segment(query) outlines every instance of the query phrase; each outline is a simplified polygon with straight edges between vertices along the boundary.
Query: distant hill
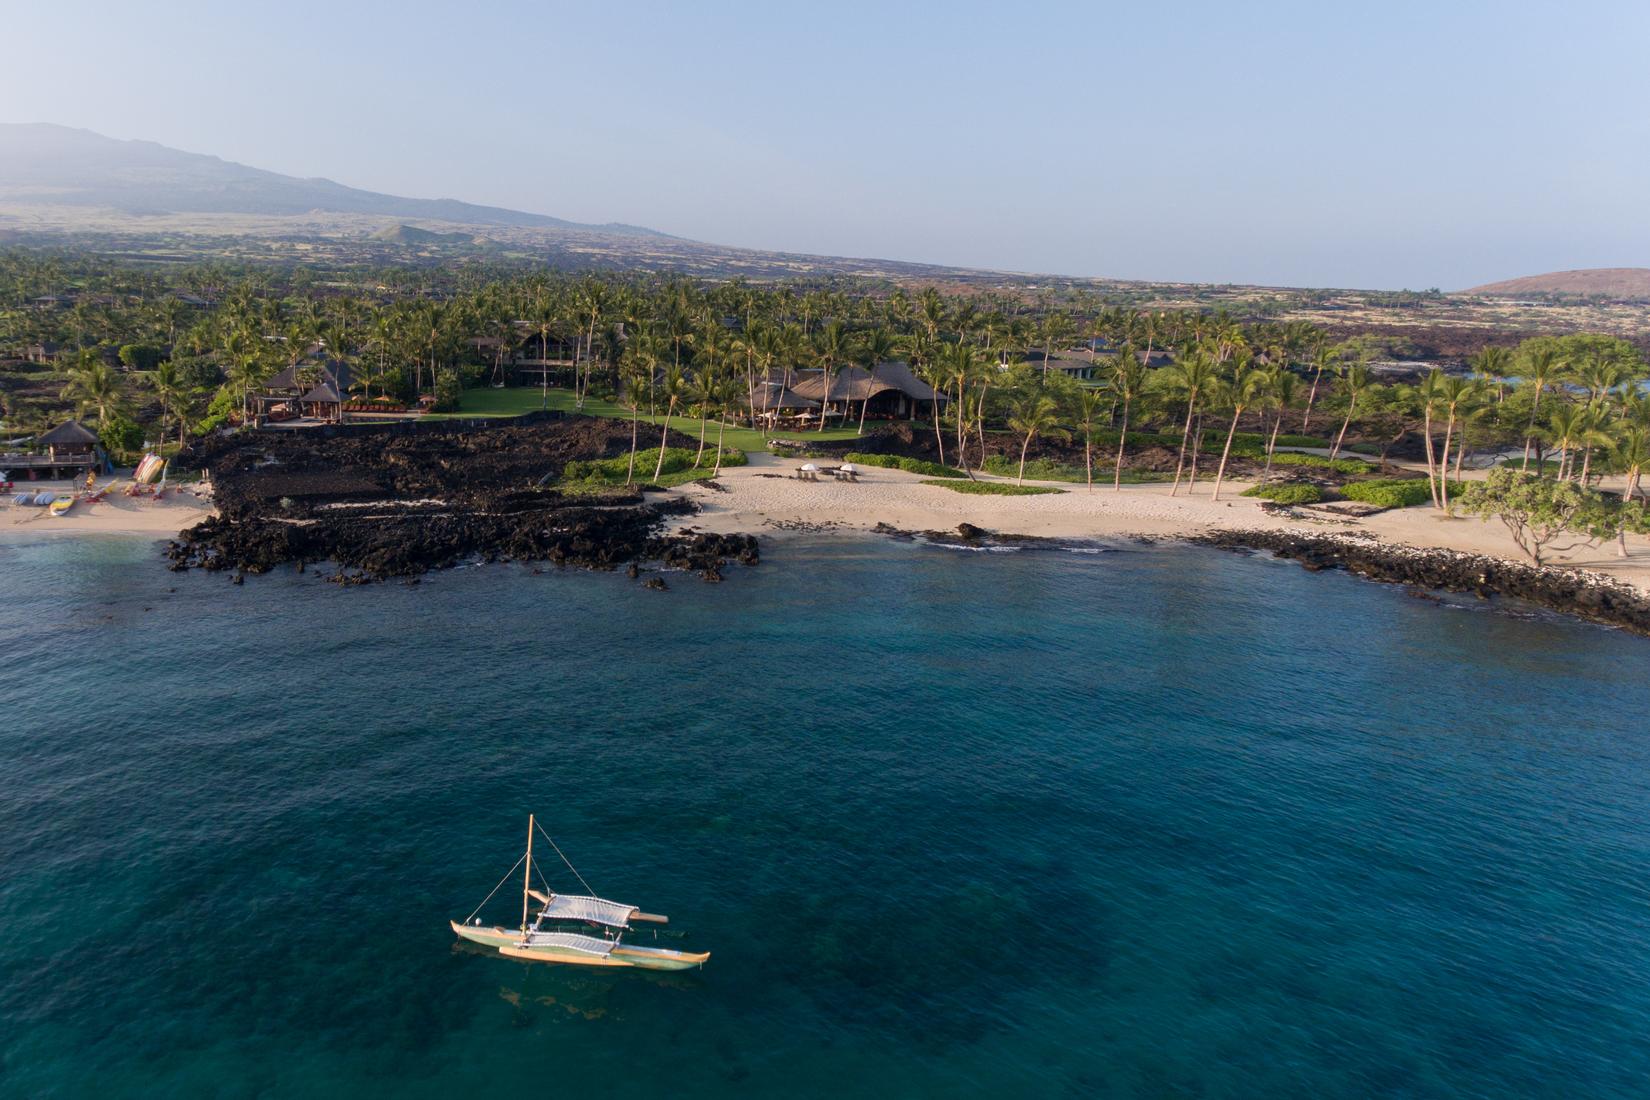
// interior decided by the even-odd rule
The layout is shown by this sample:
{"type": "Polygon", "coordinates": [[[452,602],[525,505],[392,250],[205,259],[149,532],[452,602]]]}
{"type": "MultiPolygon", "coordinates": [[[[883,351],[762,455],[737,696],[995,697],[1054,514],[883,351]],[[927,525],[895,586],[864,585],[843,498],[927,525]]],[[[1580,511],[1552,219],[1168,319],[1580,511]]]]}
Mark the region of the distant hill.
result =
{"type": "Polygon", "coordinates": [[[351,188],[326,179],[302,179],[143,141],[119,141],[85,130],[49,124],[0,124],[0,203],[7,205],[105,208],[136,217],[175,214],[307,215],[319,212],[434,220],[467,225],[568,229],[614,236],[664,237],[656,231],[618,223],[587,225],[548,216],[445,199],[407,198],[351,188]]]}
{"type": "Polygon", "coordinates": [[[1636,299],[1650,299],[1650,268],[1597,268],[1557,272],[1523,277],[1479,286],[1460,292],[1469,295],[1511,297],[1540,295],[1595,296],[1636,299]]]}
{"type": "Polygon", "coordinates": [[[447,232],[432,231],[404,224],[399,224],[379,230],[371,235],[372,239],[386,242],[411,245],[435,245],[444,244],[485,246],[491,242],[484,236],[461,231],[447,232]]]}

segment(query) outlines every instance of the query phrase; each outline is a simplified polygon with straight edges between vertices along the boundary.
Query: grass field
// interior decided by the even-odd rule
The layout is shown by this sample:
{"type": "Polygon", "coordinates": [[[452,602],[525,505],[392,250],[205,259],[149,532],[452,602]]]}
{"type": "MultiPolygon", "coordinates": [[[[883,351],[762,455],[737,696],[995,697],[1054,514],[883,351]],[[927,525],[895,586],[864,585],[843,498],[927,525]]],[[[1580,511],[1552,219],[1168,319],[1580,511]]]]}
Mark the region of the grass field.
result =
{"type": "MultiPolygon", "coordinates": [[[[509,387],[498,389],[479,387],[463,391],[459,412],[431,414],[423,419],[433,420],[485,416],[517,416],[546,407],[565,412],[575,412],[572,392],[561,387],[548,390],[548,406],[543,405],[540,390],[529,387],[509,387]]],[[[770,434],[729,424],[722,439],[724,446],[746,452],[767,451],[770,434]]],[[[801,441],[835,441],[857,438],[857,427],[802,432],[783,430],[773,434],[783,438],[801,441]]],[[[586,400],[583,414],[628,420],[629,410],[612,401],[591,397],[586,400]]],[[[696,418],[678,415],[669,419],[673,439],[677,433],[697,441],[700,435],[701,422],[696,418]]],[[[713,445],[718,440],[718,425],[713,419],[708,425],[708,438],[713,445]]],[[[657,424],[666,420],[663,416],[644,416],[641,420],[657,424]]]]}

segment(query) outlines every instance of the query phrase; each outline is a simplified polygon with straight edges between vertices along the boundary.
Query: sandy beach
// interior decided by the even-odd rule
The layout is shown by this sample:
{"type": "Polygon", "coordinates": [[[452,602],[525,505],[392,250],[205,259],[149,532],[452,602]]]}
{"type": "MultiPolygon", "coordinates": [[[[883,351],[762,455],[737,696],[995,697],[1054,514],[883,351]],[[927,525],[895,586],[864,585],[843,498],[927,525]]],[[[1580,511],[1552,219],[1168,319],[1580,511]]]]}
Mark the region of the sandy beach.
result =
{"type": "MultiPolygon", "coordinates": [[[[1120,492],[1098,483],[1092,493],[1083,485],[1026,481],[1066,490],[1058,495],[1014,496],[971,495],[921,483],[921,476],[882,468],[862,469],[858,482],[801,481],[791,476],[799,462],[753,453],[748,466],[722,470],[718,489],[693,484],[674,491],[699,504],[701,514],[685,519],[683,525],[720,533],[772,534],[795,525],[826,525],[846,530],[869,530],[881,523],[905,530],[950,530],[965,522],[1002,533],[1070,539],[1102,539],[1138,536],[1171,537],[1225,529],[1260,529],[1317,533],[1366,533],[1388,543],[1461,550],[1517,561],[1526,561],[1502,525],[1473,518],[1446,519],[1429,506],[1395,510],[1360,519],[1329,517],[1295,520],[1264,513],[1258,500],[1238,495],[1251,483],[1227,479],[1218,502],[1212,500],[1212,480],[1200,482],[1194,495],[1171,496],[1167,484],[1124,486],[1120,492]]],[[[1614,542],[1553,555],[1554,564],[1593,570],[1650,592],[1650,538],[1629,537],[1629,558],[1620,559],[1614,542]]]]}
{"type": "MultiPolygon", "coordinates": [[[[11,504],[12,494],[6,494],[4,504],[0,504],[0,540],[30,539],[43,535],[141,535],[166,539],[212,514],[213,508],[208,498],[196,496],[191,488],[168,489],[166,496],[159,500],[149,497],[129,497],[113,491],[102,501],[91,503],[80,501],[64,516],[51,516],[46,507],[11,504]]],[[[20,483],[16,491],[75,491],[79,486],[66,482],[36,481],[20,483]]]]}

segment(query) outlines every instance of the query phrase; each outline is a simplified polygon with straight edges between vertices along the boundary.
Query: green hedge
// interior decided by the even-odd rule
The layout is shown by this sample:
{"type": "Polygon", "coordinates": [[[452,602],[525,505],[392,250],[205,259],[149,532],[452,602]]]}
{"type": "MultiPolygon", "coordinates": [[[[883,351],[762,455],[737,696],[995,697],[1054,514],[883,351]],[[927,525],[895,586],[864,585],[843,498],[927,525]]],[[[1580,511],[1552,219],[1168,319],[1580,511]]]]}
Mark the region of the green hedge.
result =
{"type": "Polygon", "coordinates": [[[1431,490],[1427,478],[1411,479],[1387,479],[1351,482],[1341,487],[1340,492],[1349,499],[1390,508],[1408,507],[1426,502],[1431,499],[1431,490]]]}
{"type": "Polygon", "coordinates": [[[1319,486],[1303,483],[1262,483],[1242,492],[1242,496],[1263,498],[1283,504],[1308,504],[1320,502],[1323,498],[1323,494],[1319,486]]]}
{"type": "MultiPolygon", "coordinates": [[[[683,482],[710,475],[716,464],[716,447],[707,445],[699,465],[695,465],[696,448],[667,448],[658,483],[683,482]]],[[[562,478],[564,482],[624,483],[630,464],[630,457],[628,453],[611,459],[569,461],[564,468],[562,478]]],[[[646,483],[654,481],[653,472],[658,459],[657,449],[649,448],[638,451],[635,461],[635,481],[646,483]]],[[[747,465],[748,460],[744,452],[733,448],[723,448],[721,466],[726,467],[747,465]]]]}
{"type": "Polygon", "coordinates": [[[847,462],[857,465],[896,469],[937,478],[967,478],[966,474],[957,469],[933,462],[901,456],[850,452],[844,456],[847,462]]]}
{"type": "Polygon", "coordinates": [[[1293,452],[1278,452],[1273,457],[1273,465],[1294,466],[1331,470],[1346,474],[1363,474],[1372,472],[1379,467],[1357,459],[1330,459],[1325,456],[1312,455],[1293,452]]]}
{"type": "Polygon", "coordinates": [[[940,486],[961,493],[979,495],[1025,496],[1063,493],[1065,490],[1044,486],[1021,486],[998,482],[960,481],[948,480],[925,480],[920,484],[940,486]]]}

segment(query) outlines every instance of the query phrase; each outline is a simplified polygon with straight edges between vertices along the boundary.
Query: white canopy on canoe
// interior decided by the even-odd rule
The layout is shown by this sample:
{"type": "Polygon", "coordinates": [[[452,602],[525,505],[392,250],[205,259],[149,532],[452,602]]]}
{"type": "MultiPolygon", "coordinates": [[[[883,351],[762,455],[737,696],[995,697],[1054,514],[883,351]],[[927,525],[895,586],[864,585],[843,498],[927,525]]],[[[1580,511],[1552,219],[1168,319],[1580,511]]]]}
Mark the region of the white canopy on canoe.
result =
{"type": "Polygon", "coordinates": [[[525,945],[528,948],[551,947],[600,956],[608,956],[616,945],[611,941],[570,933],[553,933],[539,932],[530,934],[525,945]]]}
{"type": "Polygon", "coordinates": [[[558,920],[580,920],[603,924],[617,928],[626,928],[636,911],[636,907],[594,897],[554,894],[544,906],[542,913],[543,919],[558,920]]]}

